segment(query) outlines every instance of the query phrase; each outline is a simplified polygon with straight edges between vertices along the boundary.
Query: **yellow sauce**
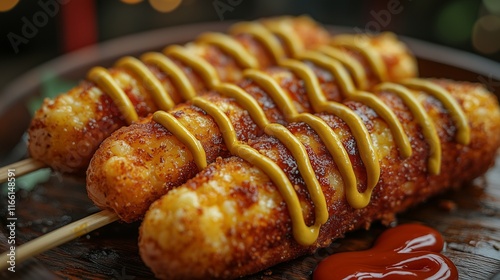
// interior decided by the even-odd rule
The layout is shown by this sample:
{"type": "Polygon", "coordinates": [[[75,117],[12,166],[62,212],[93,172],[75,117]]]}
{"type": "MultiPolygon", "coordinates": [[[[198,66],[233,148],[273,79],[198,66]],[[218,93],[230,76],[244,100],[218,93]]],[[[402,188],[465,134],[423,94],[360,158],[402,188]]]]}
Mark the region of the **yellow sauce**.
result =
{"type": "Polygon", "coordinates": [[[310,194],[312,200],[315,206],[316,212],[316,218],[318,223],[322,224],[326,222],[328,218],[328,213],[325,199],[320,185],[315,175],[315,172],[311,164],[306,150],[304,146],[287,128],[280,124],[274,123],[269,125],[265,129],[266,133],[279,139],[290,151],[297,162],[298,167],[301,174],[305,174],[301,177],[303,177],[310,194]]]}
{"type": "Polygon", "coordinates": [[[215,45],[235,59],[241,67],[246,68],[259,68],[259,61],[253,56],[237,41],[233,38],[227,35],[220,33],[204,33],[197,38],[196,42],[211,44],[215,45]]]}
{"type": "Polygon", "coordinates": [[[353,92],[357,89],[354,84],[348,72],[345,68],[345,64],[343,64],[338,60],[317,51],[306,51],[297,56],[297,58],[303,61],[311,61],[315,65],[320,67],[330,72],[339,86],[343,94],[347,95],[353,92]]]}
{"type": "Polygon", "coordinates": [[[187,65],[192,68],[201,76],[205,83],[210,89],[216,86],[220,83],[218,75],[216,71],[213,66],[206,61],[197,56],[192,54],[183,47],[178,45],[173,45],[164,49],[164,54],[178,59],[187,65]]]}
{"type": "MultiPolygon", "coordinates": [[[[318,117],[308,114],[298,114],[290,98],[273,78],[261,71],[255,70],[248,70],[244,72],[244,76],[251,79],[264,89],[271,97],[289,121],[303,121],[311,125],[318,133],[333,155],[346,184],[348,202],[355,208],[365,207],[369,202],[372,191],[377,184],[380,172],[380,168],[371,139],[361,119],[351,110],[341,104],[330,102],[321,94],[321,89],[318,82],[311,69],[301,62],[290,60],[280,60],[280,65],[290,68],[303,79],[311,102],[315,110],[333,113],[341,118],[350,126],[359,147],[361,157],[367,169],[367,190],[363,193],[358,192],[354,173],[349,157],[342,144],[331,128],[318,117]]],[[[264,126],[266,133],[274,136],[284,143],[294,156],[311,195],[316,211],[317,219],[313,227],[305,227],[302,211],[290,211],[294,227],[294,235],[298,242],[305,245],[311,245],[316,239],[321,225],[327,220],[328,216],[326,201],[302,143],[283,126],[276,124],[270,124],[261,110],[255,109],[257,104],[248,101],[253,99],[239,99],[240,104],[244,108],[250,108],[249,111],[256,122],[264,126]]],[[[264,156],[259,153],[249,152],[249,147],[241,148],[246,145],[239,142],[230,121],[225,114],[214,105],[200,98],[193,98],[193,104],[200,107],[215,119],[223,133],[225,142],[233,154],[250,161],[257,166],[268,166],[264,170],[277,186],[282,193],[294,193],[294,188],[288,180],[282,180],[287,176],[277,175],[283,172],[276,164],[268,165],[264,156]]],[[[285,200],[290,209],[301,208],[298,200],[285,195],[285,200]]],[[[243,96],[241,91],[232,89],[227,85],[224,91],[222,85],[216,88],[221,91],[231,92],[237,96],[243,96]]]]}
{"type": "Polygon", "coordinates": [[[334,46],[338,46],[343,47],[354,50],[360,53],[368,62],[373,70],[375,74],[381,82],[387,81],[387,75],[383,60],[382,60],[381,56],[376,53],[370,45],[369,40],[369,35],[360,35],[356,36],[348,35],[342,35],[338,36],[335,36],[330,43],[334,46]]]}
{"type": "Polygon", "coordinates": [[[415,97],[410,90],[403,86],[391,83],[383,83],[376,87],[377,90],[386,90],[392,92],[402,99],[413,115],[420,126],[423,134],[429,146],[429,150],[430,154],[428,164],[429,171],[432,175],[436,175],[440,173],[441,161],[441,144],[434,124],[422,105],[415,97]]]}
{"type": "Polygon", "coordinates": [[[131,57],[125,57],[117,61],[116,66],[125,68],[131,71],[137,75],[141,81],[147,85],[147,88],[151,90],[153,98],[158,107],[162,110],[167,110],[171,109],[174,105],[174,103],[163,87],[158,79],[154,75],[142,62],[135,58],[131,57]]]}
{"type": "Polygon", "coordinates": [[[293,118],[297,116],[298,114],[297,110],[290,97],[271,76],[262,71],[253,69],[248,69],[244,71],[244,77],[252,79],[256,83],[265,90],[267,94],[271,97],[276,105],[283,114],[288,122],[293,122],[293,118]]]}
{"type": "Polygon", "coordinates": [[[291,53],[290,56],[294,57],[303,51],[304,48],[303,43],[293,29],[291,25],[286,23],[284,18],[281,20],[277,20],[265,23],[266,28],[270,31],[276,36],[282,39],[283,42],[291,53]]]}
{"type": "MultiPolygon", "coordinates": [[[[256,101],[247,93],[237,86],[221,83],[213,88],[226,96],[234,98],[242,108],[246,109],[255,122],[269,135],[276,137],[286,146],[296,160],[300,172],[305,182],[314,205],[316,219],[313,225],[306,226],[300,202],[293,186],[281,168],[270,159],[246,144],[238,140],[233,126],[226,114],[215,105],[200,97],[192,98],[193,105],[197,106],[213,117],[223,135],[225,143],[232,154],[238,156],[256,166],[268,175],[283,196],[292,221],[294,237],[299,244],[310,245],[316,241],[321,227],[328,219],[326,200],[303,145],[298,138],[282,125],[270,123],[256,101]]],[[[342,119],[349,127],[358,147],[360,156],[366,168],[367,175],[366,190],[360,194],[357,188],[357,180],[347,152],[335,132],[319,117],[306,113],[298,113],[291,98],[277,82],[265,72],[252,69],[244,71],[244,77],[251,79],[269,94],[289,122],[305,122],[316,132],[330,153],[338,168],[344,182],[346,199],[353,208],[362,208],[368,205],[373,191],[378,182],[380,174],[380,165],[369,133],[360,117],[345,105],[327,100],[322,91],[317,78],[306,64],[295,60],[281,59],[278,64],[292,70],[303,82],[314,111],[331,113],[342,119]]],[[[394,113],[380,100],[374,95],[356,90],[347,72],[338,61],[319,53],[303,53],[301,59],[310,61],[332,73],[338,81],[346,98],[362,102],[376,111],[379,116],[385,120],[392,133],[402,156],[407,157],[411,155],[411,148],[408,138],[394,113]]],[[[440,145],[434,125],[420,103],[415,98],[407,88],[389,83],[384,83],[377,88],[381,90],[388,90],[401,97],[416,118],[430,147],[429,169],[431,174],[438,174],[440,166],[440,145]]],[[[191,153],[197,153],[194,148],[191,153]]]]}
{"type": "Polygon", "coordinates": [[[469,128],[467,117],[458,103],[445,89],[429,81],[421,79],[414,78],[412,79],[408,79],[402,82],[402,84],[410,88],[422,90],[429,94],[433,96],[441,102],[448,111],[453,120],[454,120],[457,127],[456,141],[461,144],[466,145],[470,144],[470,126],[469,128]]]}
{"type": "Polygon", "coordinates": [[[318,135],[331,155],[341,175],[346,188],[356,191],[357,185],[357,180],[348,154],[341,141],[337,135],[323,119],[311,114],[305,113],[299,115],[296,120],[308,124],[318,135]]]}
{"type": "Polygon", "coordinates": [[[328,56],[337,60],[343,64],[349,71],[356,83],[358,89],[364,90],[367,89],[368,85],[365,69],[361,63],[352,57],[345,53],[341,51],[330,46],[321,46],[318,50],[328,56]]]}
{"type": "Polygon", "coordinates": [[[227,97],[234,98],[237,102],[239,104],[243,105],[245,110],[246,110],[254,121],[260,128],[264,129],[270,122],[266,117],[265,113],[256,100],[249,94],[239,87],[235,85],[224,83],[217,87],[217,91],[223,95],[227,97]]]}
{"type": "MultiPolygon", "coordinates": [[[[331,58],[316,52],[308,51],[299,56],[300,59],[310,61],[316,65],[330,72],[334,76],[346,98],[352,100],[362,103],[373,109],[388,125],[395,139],[395,142],[399,149],[401,156],[405,158],[410,157],[412,153],[410,142],[404,130],[402,125],[392,110],[379,99],[369,93],[356,90],[353,83],[344,67],[337,61],[331,58]]],[[[311,72],[307,78],[308,79],[313,79],[311,72]]]]}
{"type": "MultiPolygon", "coordinates": [[[[287,59],[280,62],[281,65],[290,69],[300,78],[304,81],[307,94],[315,112],[325,112],[332,113],[342,119],[350,128],[356,140],[360,154],[367,171],[367,190],[364,194],[360,194],[357,190],[356,184],[348,185],[347,198],[349,203],[355,208],[361,208],[366,206],[369,202],[372,191],[378,182],[380,174],[380,167],[373,144],[364,124],[357,114],[342,104],[334,102],[329,102],[323,94],[318,80],[311,69],[301,62],[294,60],[287,59]]],[[[369,106],[375,105],[373,110],[382,111],[381,116],[386,116],[391,111],[380,102],[372,102],[375,98],[356,92],[346,92],[347,97],[360,96],[359,100],[363,100],[369,106]]],[[[400,134],[405,135],[402,127],[396,119],[391,119],[392,123],[396,125],[397,130],[400,134]]],[[[343,81],[346,88],[354,88],[345,84],[348,80],[343,81]]],[[[338,73],[340,69],[336,68],[332,74],[338,73]]],[[[406,143],[406,148],[410,148],[409,141],[406,143]]],[[[324,61],[327,66],[329,61],[324,61]]],[[[341,162],[348,162],[345,159],[341,162]]]]}
{"type": "Polygon", "coordinates": [[[167,74],[177,88],[184,100],[189,100],[196,95],[196,91],[190,81],[186,75],[171,59],[160,53],[149,52],[141,56],[141,58],[144,62],[153,64],[160,68],[161,71],[167,74]]]}
{"type": "Polygon", "coordinates": [[[355,208],[364,208],[369,202],[372,191],[377,184],[380,176],[380,165],[369,133],[360,117],[345,105],[339,103],[329,102],[322,106],[321,111],[333,114],[342,119],[349,127],[356,141],[360,156],[365,166],[367,174],[367,189],[364,194],[359,194],[358,196],[357,188],[349,188],[347,191],[347,199],[350,205],[355,208]]]}
{"type": "Polygon", "coordinates": [[[285,53],[278,39],[267,29],[259,23],[255,22],[242,22],[234,25],[230,28],[230,32],[232,35],[245,34],[249,34],[256,38],[260,42],[264,45],[266,49],[270,52],[274,59],[276,63],[281,59],[285,57],[285,53]]]}
{"type": "Polygon", "coordinates": [[[88,75],[88,79],[96,84],[105,92],[109,95],[120,111],[125,118],[128,124],[138,120],[138,116],[131,101],[130,100],[123,90],[119,87],[110,74],[107,69],[100,67],[94,67],[89,71],[88,75]]]}
{"type": "Polygon", "coordinates": [[[277,187],[285,201],[293,224],[293,231],[294,237],[299,244],[309,245],[315,242],[319,234],[319,228],[328,220],[328,214],[325,197],[317,180],[304,148],[297,138],[290,133],[286,128],[278,124],[271,124],[266,127],[266,132],[276,136],[289,148],[296,158],[302,158],[298,162],[300,171],[307,183],[312,199],[315,204],[316,218],[314,225],[310,226],[306,226],[303,216],[299,199],[295,191],[293,186],[281,168],[274,162],[246,144],[238,140],[234,128],[226,114],[213,104],[199,97],[195,97],[192,101],[194,105],[199,107],[212,116],[220,128],[226,145],[231,153],[244,159],[263,170],[270,178],[277,187]]]}
{"type": "Polygon", "coordinates": [[[191,153],[194,159],[195,163],[200,170],[204,169],[207,165],[206,155],[205,151],[202,146],[200,141],[196,139],[194,135],[173,116],[170,114],[163,111],[158,111],[153,114],[153,120],[166,128],[180,141],[186,146],[191,153]]]}
{"type": "Polygon", "coordinates": [[[356,190],[356,176],[352,167],[351,159],[350,158],[340,139],[330,126],[323,120],[315,115],[304,113],[297,116],[297,121],[306,123],[316,132],[321,140],[332,156],[333,160],[337,166],[345,186],[350,189],[356,190]]]}
{"type": "MultiPolygon", "coordinates": [[[[165,90],[161,83],[147,67],[143,62],[148,63],[154,64],[170,77],[184,100],[189,100],[196,96],[193,86],[185,74],[168,56],[175,58],[195,70],[202,78],[209,88],[215,88],[221,84],[215,68],[206,61],[191,53],[181,46],[170,46],[163,51],[165,55],[158,53],[146,53],[141,58],[142,62],[132,57],[125,57],[117,62],[117,66],[125,68],[134,73],[149,89],[156,104],[161,110],[169,110],[175,105],[171,98],[165,90]]],[[[111,97],[129,124],[139,119],[131,101],[111,76],[107,70],[101,67],[95,67],[88,74],[89,80],[95,83],[111,97]]],[[[215,33],[205,33],[197,39],[197,44],[213,44],[231,56],[242,68],[259,68],[259,61],[253,56],[239,42],[227,35],[215,33]]],[[[277,62],[285,56],[283,48],[275,36],[267,29],[259,23],[239,23],[232,28],[232,34],[249,33],[262,43],[272,55],[277,62]]],[[[297,37],[292,43],[297,44],[297,37]]],[[[292,42],[288,40],[290,48],[292,42]]]]}
{"type": "MultiPolygon", "coordinates": [[[[277,81],[263,71],[250,69],[243,72],[244,77],[252,80],[266,91],[289,122],[305,122],[316,132],[332,156],[344,182],[347,202],[354,208],[362,208],[368,205],[373,190],[378,182],[380,174],[379,161],[369,133],[360,117],[345,105],[327,100],[313,71],[302,62],[285,58],[284,50],[276,36],[279,36],[293,54],[306,61],[310,61],[330,72],[336,78],[345,98],[363,103],[370,107],[388,124],[402,157],[409,157],[411,153],[410,142],[395,114],[380,100],[367,92],[356,90],[351,74],[359,89],[367,88],[366,73],[360,62],[334,47],[338,46],[352,49],[363,55],[381,81],[386,79],[387,74],[381,57],[365,46],[362,40],[349,39],[345,37],[336,37],[331,46],[320,48],[319,52],[303,52],[303,47],[295,34],[286,25],[274,23],[269,25],[269,30],[258,23],[239,23],[231,29],[232,34],[246,33],[251,34],[265,46],[279,65],[289,69],[303,81],[314,112],[324,112],[336,115],[346,123],[356,141],[360,156],[365,166],[367,174],[366,190],[361,194],[357,188],[357,180],[347,152],[337,134],[320,118],[310,114],[297,112],[294,102],[277,81]]],[[[216,70],[207,62],[191,54],[180,46],[172,46],[164,49],[165,54],[178,60],[195,70],[209,87],[228,97],[233,98],[246,110],[258,126],[268,134],[278,138],[289,150],[297,162],[298,167],[314,204],[315,222],[310,226],[306,225],[299,199],[292,184],[279,166],[266,156],[238,140],[233,126],[226,114],[215,105],[197,95],[186,75],[174,62],[164,55],[157,53],[148,53],[141,58],[144,62],[154,64],[170,76],[184,98],[205,111],[215,120],[231,153],[248,161],[263,170],[274,183],[284,198],[292,220],[294,237],[299,244],[310,245],[316,241],[321,227],[328,219],[326,200],[304,147],[300,140],[282,125],[270,123],[263,110],[252,96],[237,86],[220,82],[216,70]]],[[[430,147],[429,169],[431,174],[438,174],[441,162],[441,148],[434,125],[425,111],[408,89],[394,84],[386,83],[379,86],[378,90],[389,90],[402,98],[417,120],[430,147]]],[[[203,170],[207,165],[206,155],[200,142],[171,114],[161,111],[153,114],[153,119],[164,126],[188,148],[198,168],[203,170]]],[[[440,100],[449,111],[458,128],[457,141],[466,144],[470,137],[466,119],[458,104],[441,88],[422,80],[406,80],[406,85],[412,88],[425,90],[440,100]]],[[[131,102],[104,68],[96,67],[90,71],[89,78],[109,94],[129,123],[139,119],[131,102]]],[[[215,45],[228,54],[242,67],[259,67],[258,62],[235,40],[225,35],[208,33],[201,36],[196,42],[215,45]]],[[[137,75],[150,86],[154,99],[164,111],[174,105],[159,82],[143,63],[135,59],[127,58],[118,61],[118,66],[125,67],[137,75]]]]}

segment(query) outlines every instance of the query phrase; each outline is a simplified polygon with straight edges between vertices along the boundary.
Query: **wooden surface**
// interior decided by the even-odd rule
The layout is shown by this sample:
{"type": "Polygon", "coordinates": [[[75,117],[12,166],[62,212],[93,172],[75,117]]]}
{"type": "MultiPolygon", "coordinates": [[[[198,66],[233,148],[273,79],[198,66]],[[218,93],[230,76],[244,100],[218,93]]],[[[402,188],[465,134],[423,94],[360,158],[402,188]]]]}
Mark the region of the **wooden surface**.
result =
{"type": "MultiPolygon", "coordinates": [[[[500,270],[500,154],[498,164],[482,177],[460,190],[447,193],[398,216],[399,222],[421,222],[434,228],[442,233],[447,244],[445,253],[459,268],[460,279],[492,279],[500,270]]],[[[21,265],[16,266],[16,273],[4,272],[0,273],[0,279],[149,279],[154,276],[142,262],[138,254],[137,241],[138,223],[132,224],[114,223],[41,255],[21,265]]],[[[52,174],[46,182],[38,184],[32,191],[21,191],[17,193],[16,205],[17,229],[16,235],[18,243],[22,243],[76,220],[98,211],[87,197],[83,179],[52,174]]],[[[320,250],[313,255],[305,256],[290,262],[279,265],[244,279],[309,279],[314,268],[321,259],[336,252],[367,249],[375,239],[385,228],[379,224],[374,224],[370,230],[362,230],[350,233],[346,237],[333,243],[331,247],[320,250]]],[[[500,94],[500,83],[491,79],[489,74],[466,70],[427,59],[420,59],[419,63],[421,76],[434,76],[484,82],[493,91],[500,94]]],[[[5,251],[7,247],[6,228],[7,198],[2,194],[0,205],[0,250],[5,251]]],[[[447,59],[457,61],[456,55],[447,59]]]]}

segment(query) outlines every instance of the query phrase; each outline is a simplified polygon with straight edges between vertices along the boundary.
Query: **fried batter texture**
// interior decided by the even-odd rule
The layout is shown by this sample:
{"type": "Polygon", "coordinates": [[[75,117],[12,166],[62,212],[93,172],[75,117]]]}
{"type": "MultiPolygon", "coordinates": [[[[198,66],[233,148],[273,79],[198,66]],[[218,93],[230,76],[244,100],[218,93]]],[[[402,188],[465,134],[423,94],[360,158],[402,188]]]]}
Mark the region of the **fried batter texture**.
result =
{"type": "MultiPolygon", "coordinates": [[[[481,85],[445,80],[432,80],[435,84],[446,88],[457,101],[468,118],[472,141],[467,145],[458,144],[454,138],[457,130],[449,113],[438,100],[422,91],[411,90],[431,117],[437,129],[442,149],[442,165],[439,175],[431,175],[428,170],[429,147],[423,136],[421,129],[405,104],[391,92],[379,91],[374,93],[395,112],[411,142],[413,153],[408,159],[400,157],[387,124],[372,110],[364,105],[353,101],[343,102],[362,118],[377,149],[381,172],[380,178],[367,207],[354,210],[346,200],[343,181],[335,162],[315,131],[305,123],[291,123],[287,127],[304,145],[326,198],[329,215],[327,223],[322,226],[317,241],[311,246],[300,246],[292,235],[292,225],[286,204],[274,184],[262,170],[237,157],[221,158],[183,185],[171,191],[153,204],[146,215],[140,229],[140,254],[144,261],[153,271],[157,277],[167,279],[209,279],[213,278],[230,279],[253,273],[329,245],[334,239],[342,237],[346,232],[359,228],[367,228],[373,221],[381,220],[385,223],[391,222],[396,214],[437,194],[460,186],[485,172],[493,163],[500,141],[500,111],[496,98],[481,85]]],[[[314,220],[314,207],[296,162],[288,149],[274,137],[265,135],[247,142],[251,146],[277,163],[290,179],[299,197],[306,222],[310,225],[314,220]]],[[[366,170],[362,163],[356,141],[345,123],[333,115],[317,114],[339,135],[350,157],[359,182],[358,189],[362,192],[366,187],[366,170]]]]}
{"type": "MultiPolygon", "coordinates": [[[[29,152],[31,157],[43,162],[55,170],[66,173],[72,173],[83,174],[88,166],[90,159],[101,142],[113,132],[126,124],[125,118],[116,105],[103,89],[92,82],[85,80],[75,87],[52,100],[46,99],[40,109],[36,112],[28,130],[29,136],[29,152]]],[[[109,74],[130,99],[139,117],[145,117],[159,109],[151,96],[151,87],[137,75],[126,68],[117,66],[109,69],[109,74]]],[[[240,80],[243,69],[233,57],[214,44],[189,43],[185,45],[185,50],[194,56],[206,61],[214,67],[220,81],[233,82],[240,80]]],[[[325,30],[312,20],[306,17],[284,17],[267,19],[262,21],[265,26],[275,21],[287,26],[300,40],[305,49],[311,49],[327,43],[329,35],[325,30]]],[[[235,40],[241,44],[249,53],[257,59],[260,68],[264,69],[276,63],[272,55],[263,43],[257,38],[249,34],[242,33],[234,36],[235,40]]],[[[158,80],[176,104],[184,101],[179,89],[170,76],[154,64],[145,63],[146,66],[158,80]]],[[[198,73],[178,59],[170,57],[173,62],[184,72],[197,93],[207,90],[207,86],[198,73]]]]}
{"type": "MultiPolygon", "coordinates": [[[[149,118],[141,122],[119,130],[106,139],[94,155],[87,171],[87,189],[89,196],[98,207],[114,211],[123,221],[130,222],[141,218],[152,202],[173,188],[182,184],[194,176],[198,171],[191,152],[165,128],[149,118]]],[[[212,117],[188,102],[177,106],[170,113],[180,121],[201,143],[206,152],[208,163],[212,162],[218,157],[228,157],[228,151],[218,127],[212,117]]],[[[387,34],[370,39],[374,50],[381,55],[388,78],[399,79],[413,77],[416,73],[412,57],[406,48],[391,35],[387,34]]],[[[238,141],[249,141],[263,134],[262,130],[243,107],[232,98],[225,97],[214,90],[200,96],[212,102],[227,115],[238,134],[238,141]]],[[[269,77],[276,81],[292,101],[297,112],[314,112],[308,96],[306,83],[290,69],[274,66],[264,71],[269,77]]],[[[286,124],[288,120],[269,93],[251,78],[245,78],[236,84],[255,99],[271,123],[286,124]]],[[[307,65],[314,73],[327,100],[340,101],[345,97],[338,79],[327,70],[307,61],[307,65]]],[[[363,62],[367,78],[371,76],[368,85],[371,87],[379,82],[372,74],[373,70],[363,57],[351,51],[346,50],[346,54],[363,62]]]]}

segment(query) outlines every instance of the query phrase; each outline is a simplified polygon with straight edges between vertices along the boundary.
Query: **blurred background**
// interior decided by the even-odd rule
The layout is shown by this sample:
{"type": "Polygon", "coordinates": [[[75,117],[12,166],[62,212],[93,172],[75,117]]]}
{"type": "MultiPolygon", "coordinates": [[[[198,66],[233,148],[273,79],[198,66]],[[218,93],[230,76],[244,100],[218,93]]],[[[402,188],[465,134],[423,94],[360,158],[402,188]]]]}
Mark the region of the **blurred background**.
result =
{"type": "Polygon", "coordinates": [[[292,15],[308,14],[321,23],[351,27],[355,31],[377,32],[387,30],[403,35],[459,49],[500,62],[500,0],[453,0],[443,1],[421,0],[383,0],[379,1],[363,0],[340,1],[322,0],[313,1],[305,0],[151,0],[40,0],[34,1],[0,0],[0,92],[6,84],[39,64],[80,48],[122,36],[165,27],[177,26],[185,24],[211,21],[250,20],[262,17],[287,14],[292,15]]]}

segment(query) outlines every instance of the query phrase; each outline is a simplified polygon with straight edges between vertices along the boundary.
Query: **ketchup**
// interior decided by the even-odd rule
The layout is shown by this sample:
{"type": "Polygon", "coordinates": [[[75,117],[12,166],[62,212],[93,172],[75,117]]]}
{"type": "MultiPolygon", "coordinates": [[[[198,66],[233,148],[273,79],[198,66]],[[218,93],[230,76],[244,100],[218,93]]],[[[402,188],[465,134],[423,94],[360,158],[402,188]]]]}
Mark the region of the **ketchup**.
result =
{"type": "Polygon", "coordinates": [[[339,253],[328,257],[320,262],[313,275],[313,280],[357,279],[458,279],[458,272],[453,262],[440,253],[444,246],[443,238],[436,230],[419,224],[405,224],[387,230],[381,234],[372,248],[364,251],[339,253]]]}

